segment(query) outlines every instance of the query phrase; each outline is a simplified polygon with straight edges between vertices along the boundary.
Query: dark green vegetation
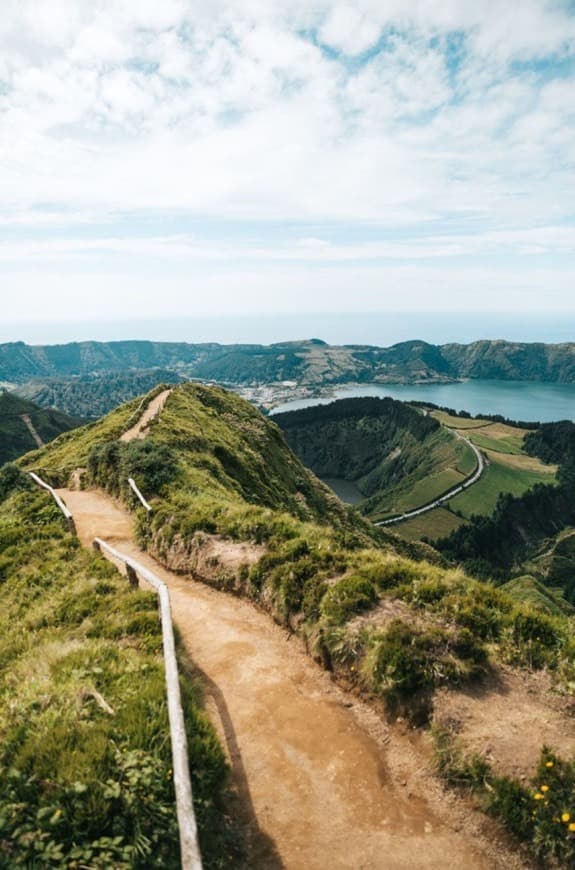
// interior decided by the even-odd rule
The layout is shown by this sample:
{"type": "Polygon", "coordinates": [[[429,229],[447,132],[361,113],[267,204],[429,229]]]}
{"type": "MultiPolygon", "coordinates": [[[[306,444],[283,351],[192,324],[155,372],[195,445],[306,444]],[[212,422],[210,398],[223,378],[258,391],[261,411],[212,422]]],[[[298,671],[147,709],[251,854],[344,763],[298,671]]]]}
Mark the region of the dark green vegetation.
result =
{"type": "Polygon", "coordinates": [[[540,460],[558,463],[557,486],[538,485],[521,496],[501,495],[491,517],[474,517],[472,522],[437,542],[437,546],[449,559],[461,562],[476,575],[494,578],[501,581],[527,574],[547,588],[548,593],[554,594],[559,590],[569,602],[575,603],[575,541],[572,528],[575,524],[575,501],[573,497],[573,483],[575,479],[575,424],[568,422],[541,424],[537,430],[526,435],[524,449],[540,460]]]}
{"type": "Polygon", "coordinates": [[[53,410],[45,410],[30,402],[7,393],[0,391],[0,464],[10,461],[37,447],[37,443],[25,420],[29,420],[33,428],[43,442],[48,442],[62,433],[82,425],[84,421],[53,410]]]}
{"type": "Polygon", "coordinates": [[[478,755],[466,755],[458,744],[457,737],[446,729],[435,729],[434,736],[437,764],[441,774],[450,785],[472,794],[482,809],[502,821],[517,839],[525,845],[531,855],[540,867],[569,868],[575,867],[575,761],[561,758],[547,747],[543,747],[535,774],[529,784],[510,777],[495,775],[486,761],[478,755]]]}
{"type": "Polygon", "coordinates": [[[126,371],[76,376],[65,379],[50,378],[43,381],[31,381],[16,391],[17,395],[30,400],[43,408],[57,408],[66,413],[79,415],[86,419],[96,419],[110,412],[119,405],[148,392],[160,383],[173,384],[181,382],[183,378],[175,372],[160,368],[150,371],[126,371]]]}
{"type": "Polygon", "coordinates": [[[101,343],[87,342],[50,346],[28,346],[22,342],[0,345],[0,381],[17,384],[53,377],[163,368],[193,377],[233,384],[273,383],[289,378],[308,385],[351,382],[404,382],[451,381],[462,377],[561,382],[575,382],[575,344],[520,344],[501,341],[481,341],[468,345],[453,344],[437,346],[421,341],[404,342],[387,348],[368,346],[330,346],[318,340],[279,343],[270,346],[169,343],[134,341],[101,343]]]}
{"type": "MultiPolygon", "coordinates": [[[[84,551],[64,527],[63,518],[47,494],[29,485],[28,478],[11,465],[0,471],[0,588],[3,594],[0,615],[0,868],[17,868],[179,868],[179,846],[174,801],[160,626],[155,594],[133,590],[103,557],[84,551]]],[[[187,679],[182,682],[194,793],[205,867],[238,866],[232,835],[222,820],[228,766],[212,729],[200,708],[198,692],[187,679]]]]}
{"type": "Polygon", "coordinates": [[[403,513],[432,501],[465,480],[476,468],[476,458],[464,441],[458,439],[432,418],[401,402],[388,398],[353,398],[276,415],[272,418],[283,430],[288,443],[301,460],[321,478],[337,478],[354,483],[365,499],[359,505],[360,510],[372,519],[380,519],[390,515],[403,513]]]}

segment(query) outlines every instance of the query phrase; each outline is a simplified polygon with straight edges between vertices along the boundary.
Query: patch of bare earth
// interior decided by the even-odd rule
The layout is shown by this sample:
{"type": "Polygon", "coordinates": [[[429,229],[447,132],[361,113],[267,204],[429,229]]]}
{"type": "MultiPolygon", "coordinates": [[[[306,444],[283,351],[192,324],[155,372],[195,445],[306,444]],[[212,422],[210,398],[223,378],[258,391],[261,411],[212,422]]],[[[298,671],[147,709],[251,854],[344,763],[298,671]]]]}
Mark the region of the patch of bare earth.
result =
{"type": "MultiPolygon", "coordinates": [[[[257,563],[266,551],[265,546],[249,542],[237,542],[218,535],[197,532],[188,542],[180,536],[176,536],[163,556],[161,561],[171,570],[180,573],[192,573],[206,580],[215,580],[224,572],[228,572],[230,577],[235,577],[241,566],[249,567],[257,563]]],[[[150,551],[155,552],[152,544],[150,551]]]]}
{"type": "Polygon", "coordinates": [[[502,667],[480,685],[464,690],[441,690],[435,696],[434,721],[455,733],[464,749],[485,758],[497,774],[530,779],[533,774],[544,744],[566,757],[575,755],[575,699],[554,691],[550,676],[544,672],[519,671],[506,667],[502,667]]]}

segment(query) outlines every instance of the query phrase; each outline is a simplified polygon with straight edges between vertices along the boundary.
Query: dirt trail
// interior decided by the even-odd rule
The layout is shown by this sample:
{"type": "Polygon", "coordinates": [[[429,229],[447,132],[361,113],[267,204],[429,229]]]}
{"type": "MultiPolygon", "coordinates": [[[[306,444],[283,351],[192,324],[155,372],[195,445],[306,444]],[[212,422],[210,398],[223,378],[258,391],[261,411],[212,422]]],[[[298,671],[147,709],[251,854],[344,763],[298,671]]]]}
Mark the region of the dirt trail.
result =
{"type": "Polygon", "coordinates": [[[386,757],[385,742],[369,733],[362,718],[362,704],[333,685],[328,676],[306,656],[297,638],[291,638],[251,604],[165,570],[134,544],[131,518],[126,510],[102,492],[59,490],[75,517],[80,540],[88,547],[97,534],[155,571],[169,585],[174,617],[188,653],[205,680],[208,709],[228,750],[235,784],[249,836],[249,867],[255,870],[351,870],[402,870],[446,868],[473,870],[522,867],[503,847],[468,829],[456,831],[441,818],[447,814],[435,800],[432,807],[421,795],[426,789],[402,788],[386,757]]]}
{"type": "Polygon", "coordinates": [[[30,417],[28,414],[22,414],[21,418],[27,427],[38,448],[42,448],[45,444],[34,426],[30,417]]]}
{"type": "Polygon", "coordinates": [[[528,781],[532,776],[540,756],[541,748],[544,744],[564,756],[571,757],[575,751],[575,702],[555,691],[550,675],[546,671],[522,672],[501,665],[497,673],[480,685],[457,691],[442,690],[436,694],[434,718],[436,722],[454,732],[468,753],[477,753],[487,759],[497,774],[510,776],[528,781]]]}
{"type": "Polygon", "coordinates": [[[151,400],[140,418],[136,424],[120,436],[120,441],[127,442],[137,439],[144,439],[147,433],[147,428],[152,420],[159,415],[168,397],[173,389],[166,389],[151,400]]]}

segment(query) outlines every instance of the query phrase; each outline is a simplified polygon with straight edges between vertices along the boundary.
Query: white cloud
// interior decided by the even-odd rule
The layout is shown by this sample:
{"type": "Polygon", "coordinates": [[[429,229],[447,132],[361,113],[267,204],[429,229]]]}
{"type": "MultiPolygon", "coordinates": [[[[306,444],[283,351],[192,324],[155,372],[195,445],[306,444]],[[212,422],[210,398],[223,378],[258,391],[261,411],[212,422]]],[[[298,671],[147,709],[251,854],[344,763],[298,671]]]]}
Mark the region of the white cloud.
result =
{"type": "Polygon", "coordinates": [[[516,5],[491,0],[250,0],[7,0],[0,22],[0,226],[22,237],[0,240],[0,258],[57,260],[125,256],[179,260],[331,262],[505,256],[523,275],[523,256],[573,256],[572,241],[575,135],[575,14],[568,1],[526,0],[516,5]],[[136,223],[159,212],[210,223],[215,236],[218,220],[227,233],[240,235],[243,222],[257,222],[254,244],[190,242],[185,229],[157,233],[147,242],[125,224],[128,212],[136,223]],[[301,226],[302,244],[278,245],[273,228],[282,222],[301,226]],[[100,225],[116,220],[121,241],[102,239],[100,225]],[[99,225],[85,242],[74,238],[73,227],[99,225]],[[351,236],[347,244],[321,242],[335,233],[351,236]],[[39,237],[49,226],[57,238],[39,237]]]}

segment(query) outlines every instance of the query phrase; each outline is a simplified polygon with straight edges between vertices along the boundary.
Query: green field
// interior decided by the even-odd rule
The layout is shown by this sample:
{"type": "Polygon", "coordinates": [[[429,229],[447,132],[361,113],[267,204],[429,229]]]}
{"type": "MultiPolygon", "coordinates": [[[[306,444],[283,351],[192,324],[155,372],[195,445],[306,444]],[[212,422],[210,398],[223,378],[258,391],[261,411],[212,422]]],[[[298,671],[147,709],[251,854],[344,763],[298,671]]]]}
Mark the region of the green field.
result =
{"type": "Polygon", "coordinates": [[[468,490],[452,499],[449,504],[452,510],[459,512],[466,518],[476,515],[490,515],[494,510],[500,493],[510,493],[517,496],[521,495],[537,483],[552,483],[555,479],[555,469],[549,467],[541,466],[541,470],[533,470],[531,458],[526,456],[525,468],[521,468],[517,462],[514,467],[495,453],[487,452],[487,458],[489,463],[481,479],[468,490]]]}
{"type": "Polygon", "coordinates": [[[366,500],[370,518],[376,520],[399,514],[405,513],[431,502],[463,482],[476,469],[476,459],[474,453],[464,441],[457,439],[446,429],[441,429],[427,443],[425,461],[414,467],[413,471],[408,471],[402,480],[373,499],[366,500]]]}
{"type": "MultiPolygon", "coordinates": [[[[474,515],[491,516],[501,493],[508,493],[519,496],[538,483],[550,484],[556,480],[557,467],[544,464],[539,460],[524,453],[522,447],[527,430],[485,420],[473,420],[455,417],[440,411],[433,411],[432,415],[448,428],[457,432],[481,449],[487,461],[487,466],[481,479],[469,489],[450,500],[446,508],[440,508],[397,525],[394,529],[403,537],[414,540],[424,537],[434,540],[447,535],[474,515]]],[[[430,501],[470,475],[476,466],[475,454],[461,440],[460,444],[465,448],[458,463],[442,470],[439,474],[427,477],[415,483],[397,504],[404,512],[430,501]]]]}
{"type": "Polygon", "coordinates": [[[416,541],[425,538],[433,540],[446,536],[464,524],[463,520],[445,508],[438,508],[396,525],[387,527],[406,539],[416,541]]]}
{"type": "Polygon", "coordinates": [[[473,419],[453,416],[443,411],[437,410],[432,410],[429,414],[445,426],[449,428],[461,430],[466,430],[482,428],[490,423],[490,421],[479,419],[473,419]]]}

